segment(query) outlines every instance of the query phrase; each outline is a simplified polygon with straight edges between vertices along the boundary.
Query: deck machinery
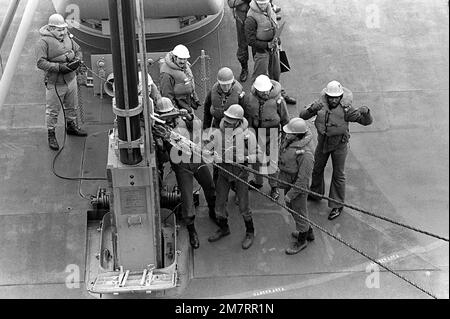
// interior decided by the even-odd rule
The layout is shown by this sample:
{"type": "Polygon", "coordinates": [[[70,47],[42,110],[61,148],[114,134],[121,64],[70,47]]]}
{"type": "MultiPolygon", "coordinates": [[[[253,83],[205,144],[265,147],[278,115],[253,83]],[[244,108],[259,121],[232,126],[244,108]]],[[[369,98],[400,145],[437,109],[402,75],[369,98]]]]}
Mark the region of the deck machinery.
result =
{"type": "Polygon", "coordinates": [[[111,47],[114,78],[114,88],[113,111],[116,117],[114,128],[109,131],[107,166],[108,185],[109,191],[104,189],[98,193],[96,204],[102,195],[103,204],[96,207],[110,207],[109,211],[105,208],[98,230],[101,238],[89,244],[99,246],[99,252],[94,247],[95,259],[90,256],[86,281],[88,291],[92,294],[103,297],[126,293],[155,292],[151,295],[167,296],[169,294],[177,294],[187,281],[181,277],[188,275],[189,248],[183,249],[177,245],[179,241],[175,216],[165,209],[161,209],[155,155],[151,130],[153,109],[153,101],[148,97],[147,76],[142,76],[143,97],[138,96],[138,62],[136,58],[139,54],[141,66],[140,71],[147,75],[145,31],[143,1],[109,0],[109,7],[111,34],[111,47]],[[139,53],[133,36],[138,33],[139,53]],[[140,113],[144,113],[144,128],[140,123],[140,113]],[[132,23],[127,21],[137,21],[136,26],[132,23]]]}

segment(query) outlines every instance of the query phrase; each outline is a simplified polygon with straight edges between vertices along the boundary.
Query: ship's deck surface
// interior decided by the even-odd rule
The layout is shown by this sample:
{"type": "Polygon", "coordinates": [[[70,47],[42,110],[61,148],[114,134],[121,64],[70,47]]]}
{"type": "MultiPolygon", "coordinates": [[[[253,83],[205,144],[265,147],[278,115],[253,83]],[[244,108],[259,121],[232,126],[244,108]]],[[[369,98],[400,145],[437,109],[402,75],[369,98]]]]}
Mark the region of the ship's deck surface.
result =
{"type": "MultiPolygon", "coordinates": [[[[449,229],[449,150],[448,3],[444,1],[408,1],[380,2],[375,8],[367,1],[324,2],[287,0],[280,3],[285,26],[282,39],[284,48],[288,53],[292,71],[282,75],[282,83],[289,94],[298,98],[298,109],[314,100],[328,81],[335,79],[353,91],[355,106],[369,105],[374,118],[373,126],[366,127],[352,125],[349,153],[346,166],[347,182],[347,202],[384,216],[448,237],[449,229]],[[379,11],[379,25],[367,15],[379,11]]],[[[90,206],[85,197],[95,192],[100,182],[62,180],[52,174],[51,165],[55,153],[48,149],[44,105],[44,88],[34,62],[34,44],[38,38],[37,30],[53,11],[51,2],[43,0],[36,14],[7,99],[0,114],[0,298],[90,298],[84,287],[84,274],[86,270],[87,224],[86,212],[90,206]],[[71,283],[79,270],[79,288],[71,283]]],[[[287,212],[256,193],[251,192],[251,208],[254,215],[256,233],[255,244],[245,252],[240,247],[244,226],[231,194],[229,203],[231,235],[211,245],[206,238],[216,229],[209,219],[202,198],[196,221],[200,239],[200,248],[194,252],[193,277],[183,298],[428,298],[425,294],[386,271],[381,271],[379,288],[367,288],[369,261],[316,229],[316,241],[296,256],[286,256],[284,250],[289,244],[294,222],[287,212]]],[[[348,209],[337,220],[329,221],[326,202],[308,204],[312,220],[377,259],[384,259],[387,265],[439,297],[449,298],[448,243],[370,217],[348,209]]],[[[57,172],[67,176],[106,176],[106,131],[113,125],[109,98],[94,96],[91,89],[82,87],[86,128],[90,134],[88,139],[69,137],[56,166],[57,172]]],[[[195,59],[203,48],[211,58],[210,67],[212,80],[219,67],[230,66],[238,75],[240,70],[235,56],[236,38],[233,18],[228,8],[218,30],[189,47],[195,59]]],[[[5,64],[24,6],[22,2],[1,52],[5,64]]],[[[91,48],[85,50],[85,61],[95,51],[91,48]]],[[[296,107],[289,107],[291,117],[298,114],[296,107]]],[[[331,171],[329,162],[325,173],[329,182],[331,171]]],[[[0,8],[6,8],[9,1],[0,0],[0,8]]],[[[58,130],[58,139],[62,145],[62,126],[58,130]]],[[[269,192],[267,183],[262,190],[269,192]]]]}

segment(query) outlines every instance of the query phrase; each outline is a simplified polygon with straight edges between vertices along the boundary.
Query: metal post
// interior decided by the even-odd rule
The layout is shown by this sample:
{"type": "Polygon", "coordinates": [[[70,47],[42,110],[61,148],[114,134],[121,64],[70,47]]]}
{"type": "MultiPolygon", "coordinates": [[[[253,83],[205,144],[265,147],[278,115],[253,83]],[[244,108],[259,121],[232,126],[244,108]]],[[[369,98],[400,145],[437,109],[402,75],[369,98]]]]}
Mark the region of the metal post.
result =
{"type": "Polygon", "coordinates": [[[11,0],[7,9],[7,11],[4,19],[1,25],[0,30],[0,49],[1,49],[5,38],[7,34],[12,21],[14,17],[16,11],[19,4],[20,0],[11,0]]]}
{"type": "Polygon", "coordinates": [[[207,80],[206,59],[207,57],[205,53],[205,50],[202,49],[201,52],[200,61],[201,59],[201,79],[203,83],[203,88],[204,94],[203,96],[205,99],[208,93],[207,80]]]}
{"type": "MultiPolygon", "coordinates": [[[[134,20],[135,10],[133,1],[123,0],[109,0],[109,8],[111,35],[111,48],[113,63],[115,95],[116,105],[118,109],[129,110],[136,108],[139,104],[137,86],[137,81],[136,40],[135,24],[129,22],[134,20]]],[[[120,148],[120,160],[123,164],[134,165],[142,161],[142,155],[138,146],[132,146],[132,142],[138,140],[141,136],[139,120],[139,115],[135,115],[131,117],[117,116],[118,130],[118,136],[120,141],[126,141],[128,144],[128,148],[120,148]]]]}
{"type": "Polygon", "coordinates": [[[16,67],[21,57],[21,52],[24,46],[27,36],[29,32],[30,26],[33,20],[34,14],[39,4],[39,0],[29,0],[26,5],[22,19],[15,39],[11,50],[9,56],[5,69],[0,82],[0,112],[2,108],[7,95],[9,92],[10,85],[15,72],[16,67]]]}
{"type": "Polygon", "coordinates": [[[141,68],[142,90],[142,97],[144,106],[145,136],[146,155],[150,171],[149,176],[150,180],[149,186],[150,196],[150,203],[154,213],[154,243],[156,254],[157,266],[161,267],[163,263],[162,248],[161,235],[161,222],[159,196],[159,188],[158,173],[156,168],[155,153],[152,134],[152,118],[148,115],[153,114],[153,103],[150,103],[147,77],[148,73],[146,51],[146,39],[144,7],[143,0],[136,0],[136,17],[138,29],[138,33],[140,57],[141,68]]]}

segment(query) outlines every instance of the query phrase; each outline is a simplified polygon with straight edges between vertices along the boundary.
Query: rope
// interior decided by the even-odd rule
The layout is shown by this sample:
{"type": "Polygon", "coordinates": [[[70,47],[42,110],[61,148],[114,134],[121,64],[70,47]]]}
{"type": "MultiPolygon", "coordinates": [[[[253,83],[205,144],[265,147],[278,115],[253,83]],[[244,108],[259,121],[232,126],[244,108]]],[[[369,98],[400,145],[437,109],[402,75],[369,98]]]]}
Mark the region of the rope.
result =
{"type": "Polygon", "coordinates": [[[372,257],[338,237],[328,231],[290,208],[283,204],[281,204],[276,200],[251,185],[247,182],[227,170],[219,165],[211,161],[210,163],[214,166],[220,169],[234,178],[250,187],[254,190],[275,203],[288,211],[292,214],[297,216],[304,220],[316,228],[348,247],[386,270],[416,288],[423,292],[432,298],[437,299],[437,297],[420,286],[386,266],[372,257]]]}
{"type": "Polygon", "coordinates": [[[172,215],[173,215],[176,210],[182,203],[181,201],[180,203],[179,203],[172,209],[170,214],[163,220],[163,223],[165,223],[168,218],[172,215]]]}
{"type": "Polygon", "coordinates": [[[328,197],[324,195],[317,193],[305,188],[292,184],[269,175],[263,174],[245,165],[237,163],[229,163],[235,166],[245,169],[250,172],[254,174],[260,175],[267,178],[275,181],[279,183],[287,185],[293,188],[301,191],[330,201],[370,216],[383,220],[414,231],[445,241],[449,242],[449,238],[446,238],[429,232],[391,219],[387,217],[378,215],[353,205],[344,203],[328,197]]]}

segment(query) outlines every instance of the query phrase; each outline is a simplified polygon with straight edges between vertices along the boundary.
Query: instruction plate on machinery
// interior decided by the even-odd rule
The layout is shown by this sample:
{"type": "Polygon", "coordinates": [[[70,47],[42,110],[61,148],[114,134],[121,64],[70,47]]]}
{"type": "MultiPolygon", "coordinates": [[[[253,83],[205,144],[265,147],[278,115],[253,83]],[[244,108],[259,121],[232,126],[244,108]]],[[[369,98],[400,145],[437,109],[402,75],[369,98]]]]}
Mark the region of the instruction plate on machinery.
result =
{"type": "Polygon", "coordinates": [[[146,200],[146,187],[132,187],[128,188],[120,188],[121,210],[121,215],[128,214],[146,214],[147,209],[146,200]]]}

